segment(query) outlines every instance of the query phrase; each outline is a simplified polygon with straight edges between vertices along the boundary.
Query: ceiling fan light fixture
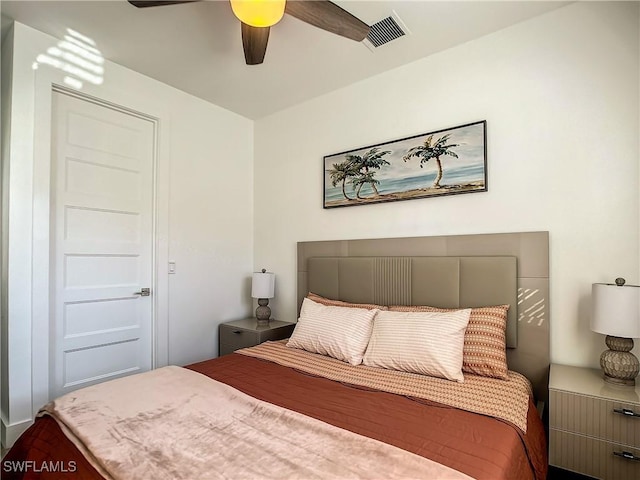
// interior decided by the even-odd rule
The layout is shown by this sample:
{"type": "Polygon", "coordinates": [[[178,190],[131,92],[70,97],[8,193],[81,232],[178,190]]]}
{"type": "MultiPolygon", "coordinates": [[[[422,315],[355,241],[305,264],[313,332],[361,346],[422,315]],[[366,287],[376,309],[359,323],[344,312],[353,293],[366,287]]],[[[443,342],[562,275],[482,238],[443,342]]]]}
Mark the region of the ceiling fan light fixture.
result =
{"type": "Polygon", "coordinates": [[[282,19],[285,9],[286,0],[230,0],[232,9],[235,15],[241,22],[254,27],[269,27],[274,25],[282,19]]]}

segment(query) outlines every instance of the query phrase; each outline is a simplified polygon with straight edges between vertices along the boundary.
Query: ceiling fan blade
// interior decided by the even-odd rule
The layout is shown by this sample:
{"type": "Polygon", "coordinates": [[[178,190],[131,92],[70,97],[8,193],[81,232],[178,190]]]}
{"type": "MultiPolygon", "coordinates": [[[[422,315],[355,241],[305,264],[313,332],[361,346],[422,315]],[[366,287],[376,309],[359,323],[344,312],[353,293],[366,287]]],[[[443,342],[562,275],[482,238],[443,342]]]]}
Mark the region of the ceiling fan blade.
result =
{"type": "Polygon", "coordinates": [[[128,2],[138,8],[142,8],[149,7],[169,5],[185,3],[190,3],[195,2],[200,0],[148,0],[150,1],[144,0],[128,0],[128,2]]]}
{"type": "Polygon", "coordinates": [[[357,41],[362,41],[368,35],[370,28],[367,24],[332,2],[328,0],[310,0],[306,1],[294,0],[287,0],[285,8],[285,12],[305,22],[332,33],[357,41]]]}
{"type": "Polygon", "coordinates": [[[263,63],[268,41],[270,31],[270,27],[253,27],[241,22],[242,37],[245,59],[247,65],[255,65],[263,63]]]}

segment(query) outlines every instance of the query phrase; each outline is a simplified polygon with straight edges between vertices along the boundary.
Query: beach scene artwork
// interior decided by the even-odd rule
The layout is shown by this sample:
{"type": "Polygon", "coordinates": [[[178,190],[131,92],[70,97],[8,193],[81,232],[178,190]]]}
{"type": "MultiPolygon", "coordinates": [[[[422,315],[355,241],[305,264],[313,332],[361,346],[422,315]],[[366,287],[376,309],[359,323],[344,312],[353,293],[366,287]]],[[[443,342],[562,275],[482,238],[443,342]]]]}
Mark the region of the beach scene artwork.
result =
{"type": "Polygon", "coordinates": [[[324,208],[332,208],[467,193],[487,191],[486,156],[486,120],[473,123],[352,150],[324,157],[324,208]]]}

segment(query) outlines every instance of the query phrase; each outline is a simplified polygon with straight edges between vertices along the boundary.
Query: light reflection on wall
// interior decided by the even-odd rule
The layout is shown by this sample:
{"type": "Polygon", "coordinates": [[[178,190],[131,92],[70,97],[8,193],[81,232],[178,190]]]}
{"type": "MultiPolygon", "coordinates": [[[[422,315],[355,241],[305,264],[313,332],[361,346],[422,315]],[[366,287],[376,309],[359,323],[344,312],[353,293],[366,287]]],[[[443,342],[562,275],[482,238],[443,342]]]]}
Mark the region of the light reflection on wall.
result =
{"type": "Polygon", "coordinates": [[[104,66],[104,58],[101,53],[96,47],[95,41],[67,27],[67,33],[61,41],[54,47],[50,47],[46,53],[38,55],[32,69],[37,69],[40,64],[49,65],[66,73],[63,81],[68,85],[77,89],[81,89],[85,81],[97,85],[103,84],[104,66]]]}

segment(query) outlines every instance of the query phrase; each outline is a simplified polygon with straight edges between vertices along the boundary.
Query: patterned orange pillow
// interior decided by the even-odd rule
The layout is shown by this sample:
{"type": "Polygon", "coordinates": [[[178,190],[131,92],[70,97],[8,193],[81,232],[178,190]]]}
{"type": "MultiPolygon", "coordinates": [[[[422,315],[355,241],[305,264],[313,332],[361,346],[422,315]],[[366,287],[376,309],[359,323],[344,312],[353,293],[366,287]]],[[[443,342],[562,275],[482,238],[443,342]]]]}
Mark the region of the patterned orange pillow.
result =
{"type": "Polygon", "coordinates": [[[316,294],[309,292],[307,298],[317,303],[327,306],[337,306],[351,308],[362,308],[371,310],[373,309],[384,310],[388,310],[388,307],[373,304],[369,304],[351,303],[339,300],[335,300],[326,298],[316,294]]]}
{"type": "MultiPolygon", "coordinates": [[[[500,379],[508,379],[508,370],[506,352],[506,328],[509,305],[472,308],[469,321],[464,337],[463,360],[462,372],[500,379]]],[[[427,306],[390,306],[388,310],[403,312],[448,312],[460,309],[445,309],[427,306]]]]}

